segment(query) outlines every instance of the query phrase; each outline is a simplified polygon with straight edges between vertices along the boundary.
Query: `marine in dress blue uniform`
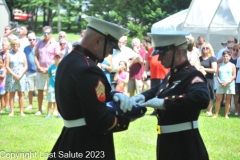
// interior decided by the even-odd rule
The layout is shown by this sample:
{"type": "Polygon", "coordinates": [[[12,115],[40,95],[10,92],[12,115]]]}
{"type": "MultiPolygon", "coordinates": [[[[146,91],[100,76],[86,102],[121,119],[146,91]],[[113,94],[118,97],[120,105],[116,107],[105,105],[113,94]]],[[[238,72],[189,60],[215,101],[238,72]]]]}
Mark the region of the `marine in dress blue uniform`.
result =
{"type": "Polygon", "coordinates": [[[148,106],[157,109],[157,117],[158,121],[157,130],[158,134],[157,145],[157,160],[208,160],[208,154],[205,146],[198,129],[198,118],[201,110],[207,108],[210,98],[206,83],[206,79],[201,72],[198,71],[195,67],[191,66],[187,59],[187,49],[190,49],[192,44],[190,41],[187,42],[185,37],[190,33],[173,31],[174,32],[154,33],[147,34],[152,37],[155,50],[152,55],[153,56],[159,54],[160,59],[165,68],[171,68],[170,72],[159,86],[156,86],[136,96],[132,97],[133,100],[140,104],[140,106],[148,106]]]}
{"type": "Polygon", "coordinates": [[[81,43],[74,48],[72,52],[63,59],[59,64],[56,76],[55,88],[56,100],[58,108],[64,122],[64,126],[60,135],[49,156],[49,159],[95,159],[114,160],[115,158],[113,138],[113,132],[123,131],[128,129],[129,122],[130,122],[129,118],[120,117],[111,113],[111,112],[106,105],[106,102],[111,101],[117,97],[117,101],[125,100],[125,104],[132,104],[123,94],[111,92],[111,88],[105,75],[97,65],[97,63],[102,61],[110,53],[111,55],[113,47],[114,48],[118,49],[118,39],[129,31],[128,30],[112,23],[93,17],[87,16],[85,19],[89,22],[87,27],[86,34],[81,43]],[[119,97],[115,95],[120,95],[119,97]]]}

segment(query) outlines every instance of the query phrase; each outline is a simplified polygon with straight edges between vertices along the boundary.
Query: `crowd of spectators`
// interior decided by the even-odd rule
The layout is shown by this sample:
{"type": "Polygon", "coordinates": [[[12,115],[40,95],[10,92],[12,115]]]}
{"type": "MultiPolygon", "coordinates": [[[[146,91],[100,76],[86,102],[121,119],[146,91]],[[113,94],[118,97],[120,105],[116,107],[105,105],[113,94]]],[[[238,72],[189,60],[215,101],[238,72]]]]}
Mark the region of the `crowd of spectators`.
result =
{"type": "MultiPolygon", "coordinates": [[[[25,116],[24,110],[31,110],[37,107],[39,111],[34,115],[42,115],[44,96],[44,91],[49,105],[46,118],[51,118],[51,107],[53,103],[53,114],[59,118],[61,117],[58,112],[52,93],[53,89],[51,86],[54,81],[55,73],[57,68],[58,60],[55,55],[60,57],[59,61],[70,53],[76,44],[78,45],[84,35],[85,30],[80,31],[80,37],[74,45],[68,42],[66,32],[60,31],[56,40],[52,36],[52,29],[49,25],[42,28],[43,39],[38,39],[33,31],[28,31],[26,27],[15,28],[13,29],[6,25],[5,32],[1,38],[0,67],[0,90],[1,108],[0,113],[9,112],[9,116],[14,116],[14,99],[18,97],[21,116],[25,116]],[[37,98],[38,106],[33,106],[33,97],[37,89],[37,98]],[[27,96],[28,104],[24,101],[24,95],[27,96]],[[51,84],[49,89],[49,81],[51,84]]],[[[188,59],[191,65],[195,67],[203,73],[207,80],[207,84],[211,98],[209,105],[206,111],[206,116],[212,116],[213,101],[216,100],[216,114],[212,117],[217,119],[220,107],[225,101],[225,117],[228,118],[231,103],[230,102],[231,97],[234,97],[235,115],[240,115],[240,97],[238,93],[240,89],[240,71],[238,70],[240,66],[240,46],[237,42],[237,38],[231,37],[225,42],[221,43],[223,48],[215,55],[211,44],[207,42],[204,36],[200,35],[196,42],[192,36],[185,37],[188,40],[195,41],[192,52],[188,52],[188,59]]],[[[128,38],[124,36],[120,38],[118,43],[120,50],[113,50],[113,54],[105,58],[104,61],[98,64],[99,68],[104,72],[113,90],[116,90],[130,96],[130,97],[140,93],[145,89],[161,84],[163,79],[168,74],[169,69],[164,68],[159,60],[159,56],[150,56],[154,49],[151,45],[151,41],[150,37],[146,36],[141,40],[137,37],[133,38],[130,48],[127,45],[128,38]]],[[[156,114],[153,111],[152,115],[156,114]]]]}

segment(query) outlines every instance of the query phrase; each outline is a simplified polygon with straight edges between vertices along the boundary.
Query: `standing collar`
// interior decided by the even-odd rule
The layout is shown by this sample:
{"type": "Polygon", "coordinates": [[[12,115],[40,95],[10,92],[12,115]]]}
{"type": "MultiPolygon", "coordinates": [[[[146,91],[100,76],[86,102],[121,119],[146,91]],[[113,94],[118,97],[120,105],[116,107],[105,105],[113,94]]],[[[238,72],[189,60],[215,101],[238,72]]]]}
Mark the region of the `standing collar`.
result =
{"type": "Polygon", "coordinates": [[[186,60],[184,61],[178,65],[173,68],[172,67],[170,71],[172,72],[170,73],[175,73],[179,70],[180,70],[185,67],[188,66],[190,66],[190,64],[188,60],[186,60]]]}

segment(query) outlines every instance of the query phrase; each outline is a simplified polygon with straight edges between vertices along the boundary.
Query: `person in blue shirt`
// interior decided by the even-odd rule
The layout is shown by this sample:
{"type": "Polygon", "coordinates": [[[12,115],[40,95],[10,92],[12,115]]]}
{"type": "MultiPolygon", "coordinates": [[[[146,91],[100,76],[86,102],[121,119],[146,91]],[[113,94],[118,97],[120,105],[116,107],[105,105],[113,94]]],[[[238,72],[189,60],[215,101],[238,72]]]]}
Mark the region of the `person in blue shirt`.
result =
{"type": "MultiPolygon", "coordinates": [[[[57,110],[57,106],[55,96],[55,79],[57,68],[61,58],[61,54],[55,53],[54,56],[54,64],[51,65],[48,70],[49,81],[48,86],[47,100],[48,104],[47,115],[45,118],[51,118],[51,110],[53,104],[54,107],[54,112],[58,111],[57,110]]],[[[57,116],[57,118],[61,118],[60,114],[58,112],[57,116]]]]}
{"type": "Polygon", "coordinates": [[[26,75],[28,83],[28,89],[29,89],[28,93],[29,105],[26,109],[27,110],[29,110],[33,108],[32,103],[33,95],[36,84],[36,65],[34,61],[35,47],[37,43],[35,33],[31,33],[29,34],[28,35],[28,39],[30,43],[30,45],[29,45],[24,48],[24,52],[26,55],[28,67],[26,73],[26,75]]]}

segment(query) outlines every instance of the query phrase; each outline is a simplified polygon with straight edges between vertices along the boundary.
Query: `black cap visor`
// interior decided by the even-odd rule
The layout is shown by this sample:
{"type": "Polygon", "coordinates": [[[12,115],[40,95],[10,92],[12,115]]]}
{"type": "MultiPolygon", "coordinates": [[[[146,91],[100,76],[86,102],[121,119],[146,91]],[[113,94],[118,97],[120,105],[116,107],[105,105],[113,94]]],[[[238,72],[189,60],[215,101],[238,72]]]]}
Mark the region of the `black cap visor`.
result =
{"type": "Polygon", "coordinates": [[[154,56],[159,54],[160,55],[164,55],[164,53],[165,53],[171,49],[174,48],[174,45],[168,45],[170,46],[159,47],[155,47],[153,52],[152,52],[151,56],[154,56]]]}

